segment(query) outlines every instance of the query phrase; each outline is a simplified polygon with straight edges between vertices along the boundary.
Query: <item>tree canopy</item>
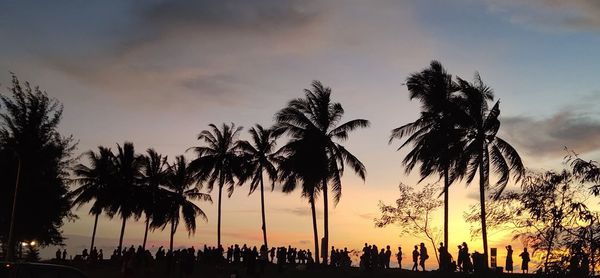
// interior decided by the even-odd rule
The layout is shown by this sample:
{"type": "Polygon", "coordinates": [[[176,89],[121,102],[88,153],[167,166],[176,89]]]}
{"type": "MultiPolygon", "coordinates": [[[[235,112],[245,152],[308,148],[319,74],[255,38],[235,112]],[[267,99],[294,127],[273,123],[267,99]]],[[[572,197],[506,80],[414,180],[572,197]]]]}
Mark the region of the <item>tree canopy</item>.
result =
{"type": "Polygon", "coordinates": [[[3,241],[7,241],[8,237],[16,180],[18,175],[18,185],[14,229],[15,242],[35,239],[41,246],[61,244],[64,239],[60,232],[65,220],[76,217],[71,213],[71,203],[68,192],[68,169],[72,161],[71,155],[77,145],[72,136],[64,136],[57,130],[62,117],[63,107],[59,101],[50,97],[36,86],[32,88],[28,82],[21,83],[14,74],[8,94],[0,95],[0,185],[0,236],[3,241]]]}

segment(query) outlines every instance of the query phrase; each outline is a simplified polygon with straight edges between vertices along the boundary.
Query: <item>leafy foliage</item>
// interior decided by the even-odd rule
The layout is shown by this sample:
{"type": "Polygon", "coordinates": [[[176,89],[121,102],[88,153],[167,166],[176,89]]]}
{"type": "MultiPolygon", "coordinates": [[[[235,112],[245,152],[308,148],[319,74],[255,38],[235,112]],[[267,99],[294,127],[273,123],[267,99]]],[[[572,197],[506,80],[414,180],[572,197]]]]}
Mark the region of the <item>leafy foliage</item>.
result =
{"type": "Polygon", "coordinates": [[[396,223],[401,235],[408,234],[423,237],[431,243],[432,248],[435,252],[436,258],[439,262],[436,246],[436,242],[438,237],[438,230],[433,226],[432,221],[433,213],[442,206],[443,202],[437,198],[438,193],[440,190],[440,186],[433,184],[428,184],[422,187],[419,191],[415,191],[413,187],[403,184],[399,184],[399,197],[396,201],[395,205],[386,205],[380,201],[379,208],[381,213],[380,217],[375,219],[375,223],[376,227],[385,227],[396,223]]]}
{"type": "Polygon", "coordinates": [[[7,241],[17,174],[20,165],[15,222],[15,241],[35,240],[42,246],[63,243],[61,229],[65,219],[74,219],[74,215],[70,213],[71,203],[68,193],[68,170],[72,160],[71,156],[76,144],[71,136],[63,137],[58,130],[62,116],[63,108],[59,101],[50,97],[37,87],[32,88],[27,82],[21,83],[13,74],[10,95],[0,95],[0,102],[0,164],[0,236],[3,241],[7,241]]]}

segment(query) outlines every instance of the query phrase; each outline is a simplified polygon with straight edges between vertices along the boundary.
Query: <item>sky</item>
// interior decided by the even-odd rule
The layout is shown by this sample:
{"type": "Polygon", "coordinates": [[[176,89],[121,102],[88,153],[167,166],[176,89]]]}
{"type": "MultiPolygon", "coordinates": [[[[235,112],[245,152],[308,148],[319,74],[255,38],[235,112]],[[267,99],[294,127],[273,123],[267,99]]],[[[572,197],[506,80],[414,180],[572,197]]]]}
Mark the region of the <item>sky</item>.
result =
{"type": "MultiPolygon", "coordinates": [[[[341,201],[330,210],[330,239],[332,246],[359,249],[364,242],[409,248],[423,239],[399,235],[398,227],[375,228],[373,219],[378,216],[378,202],[394,203],[400,181],[418,187],[416,176],[405,173],[400,162],[406,153],[387,143],[391,130],[418,118],[419,104],[409,100],[405,82],[407,76],[424,68],[436,58],[453,74],[469,80],[477,70],[501,102],[501,135],[520,152],[528,169],[560,169],[566,146],[587,159],[600,159],[600,21],[600,2],[593,0],[501,0],[407,1],[312,0],[134,1],[4,1],[0,1],[0,92],[6,93],[11,73],[38,86],[65,104],[61,132],[73,135],[79,142],[76,156],[100,145],[116,148],[116,144],[131,140],[140,153],[151,147],[173,159],[178,154],[194,157],[187,149],[200,144],[196,136],[211,123],[236,123],[247,128],[257,123],[270,127],[274,114],[290,100],[301,96],[313,79],[333,88],[333,98],[345,107],[345,119],[364,118],[371,121],[371,128],[354,132],[345,144],[366,166],[368,174],[365,182],[346,172],[341,201]]],[[[312,230],[309,205],[297,192],[285,195],[275,190],[266,194],[267,223],[270,244],[312,248],[312,230]]],[[[248,195],[248,187],[238,187],[232,197],[223,201],[223,243],[261,243],[259,194],[248,195]]],[[[481,249],[481,240],[469,236],[469,224],[464,223],[463,212],[477,202],[477,187],[454,183],[450,196],[450,247],[467,240],[473,250],[481,249]]],[[[180,226],[175,238],[175,246],[216,244],[216,204],[200,203],[209,218],[207,223],[198,223],[197,233],[190,235],[180,226]]],[[[85,207],[76,211],[80,218],[63,226],[70,254],[88,246],[93,222],[85,207]]],[[[117,243],[121,221],[100,218],[97,243],[108,255],[117,243]]],[[[143,224],[132,220],[127,223],[125,243],[139,245],[143,236],[143,224]]],[[[168,245],[168,231],[155,231],[149,235],[149,246],[168,245]]],[[[506,234],[490,232],[490,246],[501,248],[509,241],[506,234]]],[[[434,223],[441,228],[441,209],[434,223]]],[[[512,242],[517,251],[524,247],[518,242],[512,242]]],[[[244,130],[242,139],[249,138],[244,130]]]]}

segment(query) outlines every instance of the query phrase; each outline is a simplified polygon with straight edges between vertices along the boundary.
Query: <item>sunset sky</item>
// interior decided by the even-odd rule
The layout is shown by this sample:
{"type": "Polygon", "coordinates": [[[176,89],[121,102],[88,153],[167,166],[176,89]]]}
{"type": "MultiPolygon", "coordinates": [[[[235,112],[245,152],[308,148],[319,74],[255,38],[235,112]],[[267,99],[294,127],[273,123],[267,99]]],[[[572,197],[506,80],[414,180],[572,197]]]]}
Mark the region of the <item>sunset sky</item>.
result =
{"type": "MultiPolygon", "coordinates": [[[[366,165],[368,173],[366,183],[346,172],[341,202],[330,211],[330,236],[332,246],[358,248],[365,242],[404,247],[406,253],[419,239],[399,236],[397,227],[375,228],[372,219],[378,215],[378,201],[394,202],[399,182],[418,186],[416,177],[406,175],[400,163],[405,153],[396,151],[398,144],[387,145],[391,129],[418,118],[419,103],[410,101],[404,83],[408,74],[424,69],[433,58],[441,61],[451,73],[470,80],[476,70],[501,99],[502,119],[501,135],[520,152],[527,167],[534,169],[560,169],[565,145],[588,159],[600,159],[600,2],[595,0],[502,0],[326,1],[236,0],[214,1],[6,1],[0,3],[0,83],[5,94],[12,72],[45,90],[65,105],[61,130],[79,140],[77,155],[101,145],[116,148],[116,144],[131,140],[139,153],[151,147],[173,159],[178,154],[194,157],[185,150],[199,144],[195,137],[211,123],[233,122],[246,128],[258,123],[269,127],[273,122],[273,114],[293,98],[301,97],[311,81],[316,79],[333,88],[333,98],[344,105],[347,119],[364,118],[372,122],[371,128],[354,132],[345,144],[366,165]]],[[[309,204],[296,192],[288,195],[278,192],[267,192],[267,222],[270,244],[313,248],[309,204]]],[[[248,196],[248,187],[239,187],[231,198],[223,201],[223,240],[225,244],[242,243],[261,244],[259,194],[248,196]]],[[[451,193],[450,248],[464,241],[470,242],[471,250],[481,250],[481,239],[470,239],[468,225],[463,222],[463,211],[476,202],[477,188],[454,183],[451,193]]],[[[176,236],[175,246],[216,244],[216,205],[199,204],[209,217],[208,223],[199,223],[197,232],[190,238],[182,225],[176,236]]],[[[64,226],[69,252],[88,247],[93,221],[85,207],[77,211],[79,219],[64,226]]],[[[118,242],[120,221],[102,218],[98,230],[99,246],[108,255],[118,242]]],[[[128,222],[125,238],[127,245],[140,244],[143,236],[143,223],[128,222]]],[[[168,232],[156,231],[149,236],[150,246],[168,245],[168,232]]],[[[507,241],[505,235],[491,232],[489,246],[502,248],[507,241]]],[[[521,250],[522,245],[514,241],[515,250],[521,250]]],[[[434,223],[441,228],[440,216],[434,223]]]]}

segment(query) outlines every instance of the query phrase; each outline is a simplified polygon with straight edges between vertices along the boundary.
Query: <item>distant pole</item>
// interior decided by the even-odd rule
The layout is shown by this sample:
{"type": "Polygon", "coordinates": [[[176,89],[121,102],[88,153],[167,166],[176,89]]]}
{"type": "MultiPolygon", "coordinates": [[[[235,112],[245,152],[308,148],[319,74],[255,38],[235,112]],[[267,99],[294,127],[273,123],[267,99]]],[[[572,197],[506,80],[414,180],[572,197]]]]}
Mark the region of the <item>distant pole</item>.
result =
{"type": "Polygon", "coordinates": [[[10,225],[8,243],[7,261],[11,262],[14,258],[14,227],[16,212],[16,207],[18,192],[18,188],[20,176],[21,165],[21,161],[20,157],[17,152],[17,157],[18,165],[14,192],[12,208],[10,225]]]}

